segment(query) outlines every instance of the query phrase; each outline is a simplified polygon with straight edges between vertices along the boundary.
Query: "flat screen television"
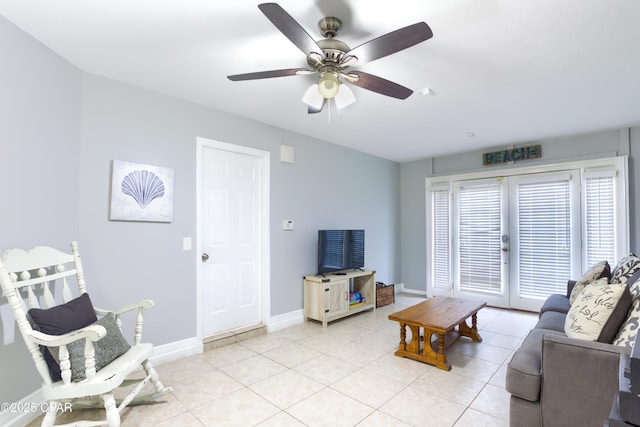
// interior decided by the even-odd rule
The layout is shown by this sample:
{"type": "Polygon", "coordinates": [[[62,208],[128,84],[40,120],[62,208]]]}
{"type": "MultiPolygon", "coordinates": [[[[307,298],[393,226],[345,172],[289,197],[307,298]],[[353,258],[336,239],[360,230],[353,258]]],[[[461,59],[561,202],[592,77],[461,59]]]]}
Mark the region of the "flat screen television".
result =
{"type": "Polygon", "coordinates": [[[318,274],[321,274],[343,270],[356,269],[364,267],[364,255],[365,233],[361,228],[360,230],[318,230],[318,274]]]}

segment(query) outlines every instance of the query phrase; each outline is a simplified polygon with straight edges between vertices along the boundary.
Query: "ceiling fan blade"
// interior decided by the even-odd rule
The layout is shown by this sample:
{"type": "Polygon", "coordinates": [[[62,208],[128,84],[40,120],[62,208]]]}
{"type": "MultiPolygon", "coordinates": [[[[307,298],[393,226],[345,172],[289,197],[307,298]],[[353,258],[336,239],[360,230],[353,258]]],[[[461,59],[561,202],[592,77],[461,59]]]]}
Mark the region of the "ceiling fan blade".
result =
{"type": "Polygon", "coordinates": [[[317,44],[315,40],[305,31],[303,27],[288,14],[282,7],[275,3],[264,3],[257,6],[263,13],[283,34],[307,56],[312,52],[322,53],[322,49],[317,44]]]}
{"type": "Polygon", "coordinates": [[[353,71],[348,74],[350,75],[354,75],[358,77],[357,79],[349,79],[348,81],[357,86],[380,94],[400,99],[405,99],[410,96],[413,92],[412,90],[398,84],[374,75],[373,75],[359,71],[353,71]]]}
{"type": "Polygon", "coordinates": [[[308,105],[308,114],[315,114],[320,113],[323,109],[326,102],[326,99],[323,99],[321,106],[318,108],[308,105]]]}
{"type": "Polygon", "coordinates": [[[421,22],[399,29],[376,38],[362,44],[351,50],[348,54],[357,57],[359,65],[366,62],[370,62],[397,52],[415,45],[431,38],[433,34],[429,26],[424,22],[421,22]]]}
{"type": "Polygon", "coordinates": [[[294,68],[290,69],[285,69],[256,72],[233,75],[227,76],[228,79],[234,81],[238,81],[259,79],[270,78],[288,76],[309,74],[315,72],[315,71],[308,70],[303,68],[294,68]]]}

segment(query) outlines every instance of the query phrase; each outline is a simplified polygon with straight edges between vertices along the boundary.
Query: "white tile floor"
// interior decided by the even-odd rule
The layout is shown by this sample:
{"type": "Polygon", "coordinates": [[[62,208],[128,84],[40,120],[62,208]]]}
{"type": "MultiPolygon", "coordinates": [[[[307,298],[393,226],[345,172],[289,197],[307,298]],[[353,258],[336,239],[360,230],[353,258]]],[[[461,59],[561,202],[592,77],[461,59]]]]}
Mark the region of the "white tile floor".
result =
{"type": "MultiPolygon", "coordinates": [[[[186,358],[157,366],[162,381],[175,389],[159,403],[127,409],[123,415],[123,426],[432,426],[507,426],[509,418],[509,396],[504,387],[506,367],[512,353],[537,320],[537,314],[484,307],[478,314],[478,328],[484,342],[474,343],[468,339],[461,339],[446,352],[453,369],[449,372],[415,361],[394,356],[399,340],[399,324],[387,319],[388,314],[420,302],[420,297],[403,294],[397,296],[396,303],[330,323],[327,329],[312,321],[186,358]]],[[[82,411],[83,417],[95,418],[95,411],[82,411]]],[[[77,411],[69,416],[78,417],[81,411],[77,411]]],[[[29,425],[39,425],[40,418],[29,425]]]]}

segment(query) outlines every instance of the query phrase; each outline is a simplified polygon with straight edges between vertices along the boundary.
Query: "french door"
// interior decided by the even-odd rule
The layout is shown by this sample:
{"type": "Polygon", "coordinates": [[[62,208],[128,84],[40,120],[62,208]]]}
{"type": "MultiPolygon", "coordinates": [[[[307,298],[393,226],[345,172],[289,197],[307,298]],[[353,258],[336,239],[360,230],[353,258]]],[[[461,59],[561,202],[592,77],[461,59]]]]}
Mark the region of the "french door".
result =
{"type": "Polygon", "coordinates": [[[629,252],[627,168],[627,158],[623,156],[536,167],[526,167],[499,172],[484,172],[427,179],[427,295],[445,295],[485,301],[490,305],[536,311],[550,293],[565,293],[567,279],[576,279],[594,263],[605,260],[612,265],[629,252]]]}
{"type": "Polygon", "coordinates": [[[453,182],[453,265],[454,285],[449,293],[461,298],[487,301],[491,306],[506,307],[537,311],[549,293],[564,293],[567,279],[580,275],[580,211],[579,170],[566,171],[453,182]]]}
{"type": "Polygon", "coordinates": [[[571,278],[579,278],[581,273],[580,181],[578,170],[563,172],[509,177],[509,201],[512,205],[509,211],[509,230],[510,234],[509,255],[509,295],[510,307],[520,309],[538,311],[546,298],[553,293],[565,294],[567,280],[571,278]]]}

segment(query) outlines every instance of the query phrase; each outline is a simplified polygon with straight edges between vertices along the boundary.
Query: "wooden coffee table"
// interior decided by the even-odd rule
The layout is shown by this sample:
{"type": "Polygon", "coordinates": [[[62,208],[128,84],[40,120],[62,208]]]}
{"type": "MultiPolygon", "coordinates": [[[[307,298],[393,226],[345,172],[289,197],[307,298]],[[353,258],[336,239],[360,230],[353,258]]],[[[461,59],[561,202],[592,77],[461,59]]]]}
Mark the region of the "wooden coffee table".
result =
{"type": "Polygon", "coordinates": [[[399,349],[395,352],[396,356],[411,358],[437,367],[446,370],[451,370],[451,366],[446,359],[445,350],[462,336],[466,336],[477,342],[483,341],[477,330],[477,312],[487,304],[449,297],[435,297],[411,307],[389,315],[389,319],[400,323],[400,338],[399,349]],[[406,325],[411,329],[411,343],[406,343],[406,325]],[[470,316],[472,320],[471,328],[467,325],[466,320],[470,316]],[[421,335],[420,328],[424,329],[421,335]]]}

